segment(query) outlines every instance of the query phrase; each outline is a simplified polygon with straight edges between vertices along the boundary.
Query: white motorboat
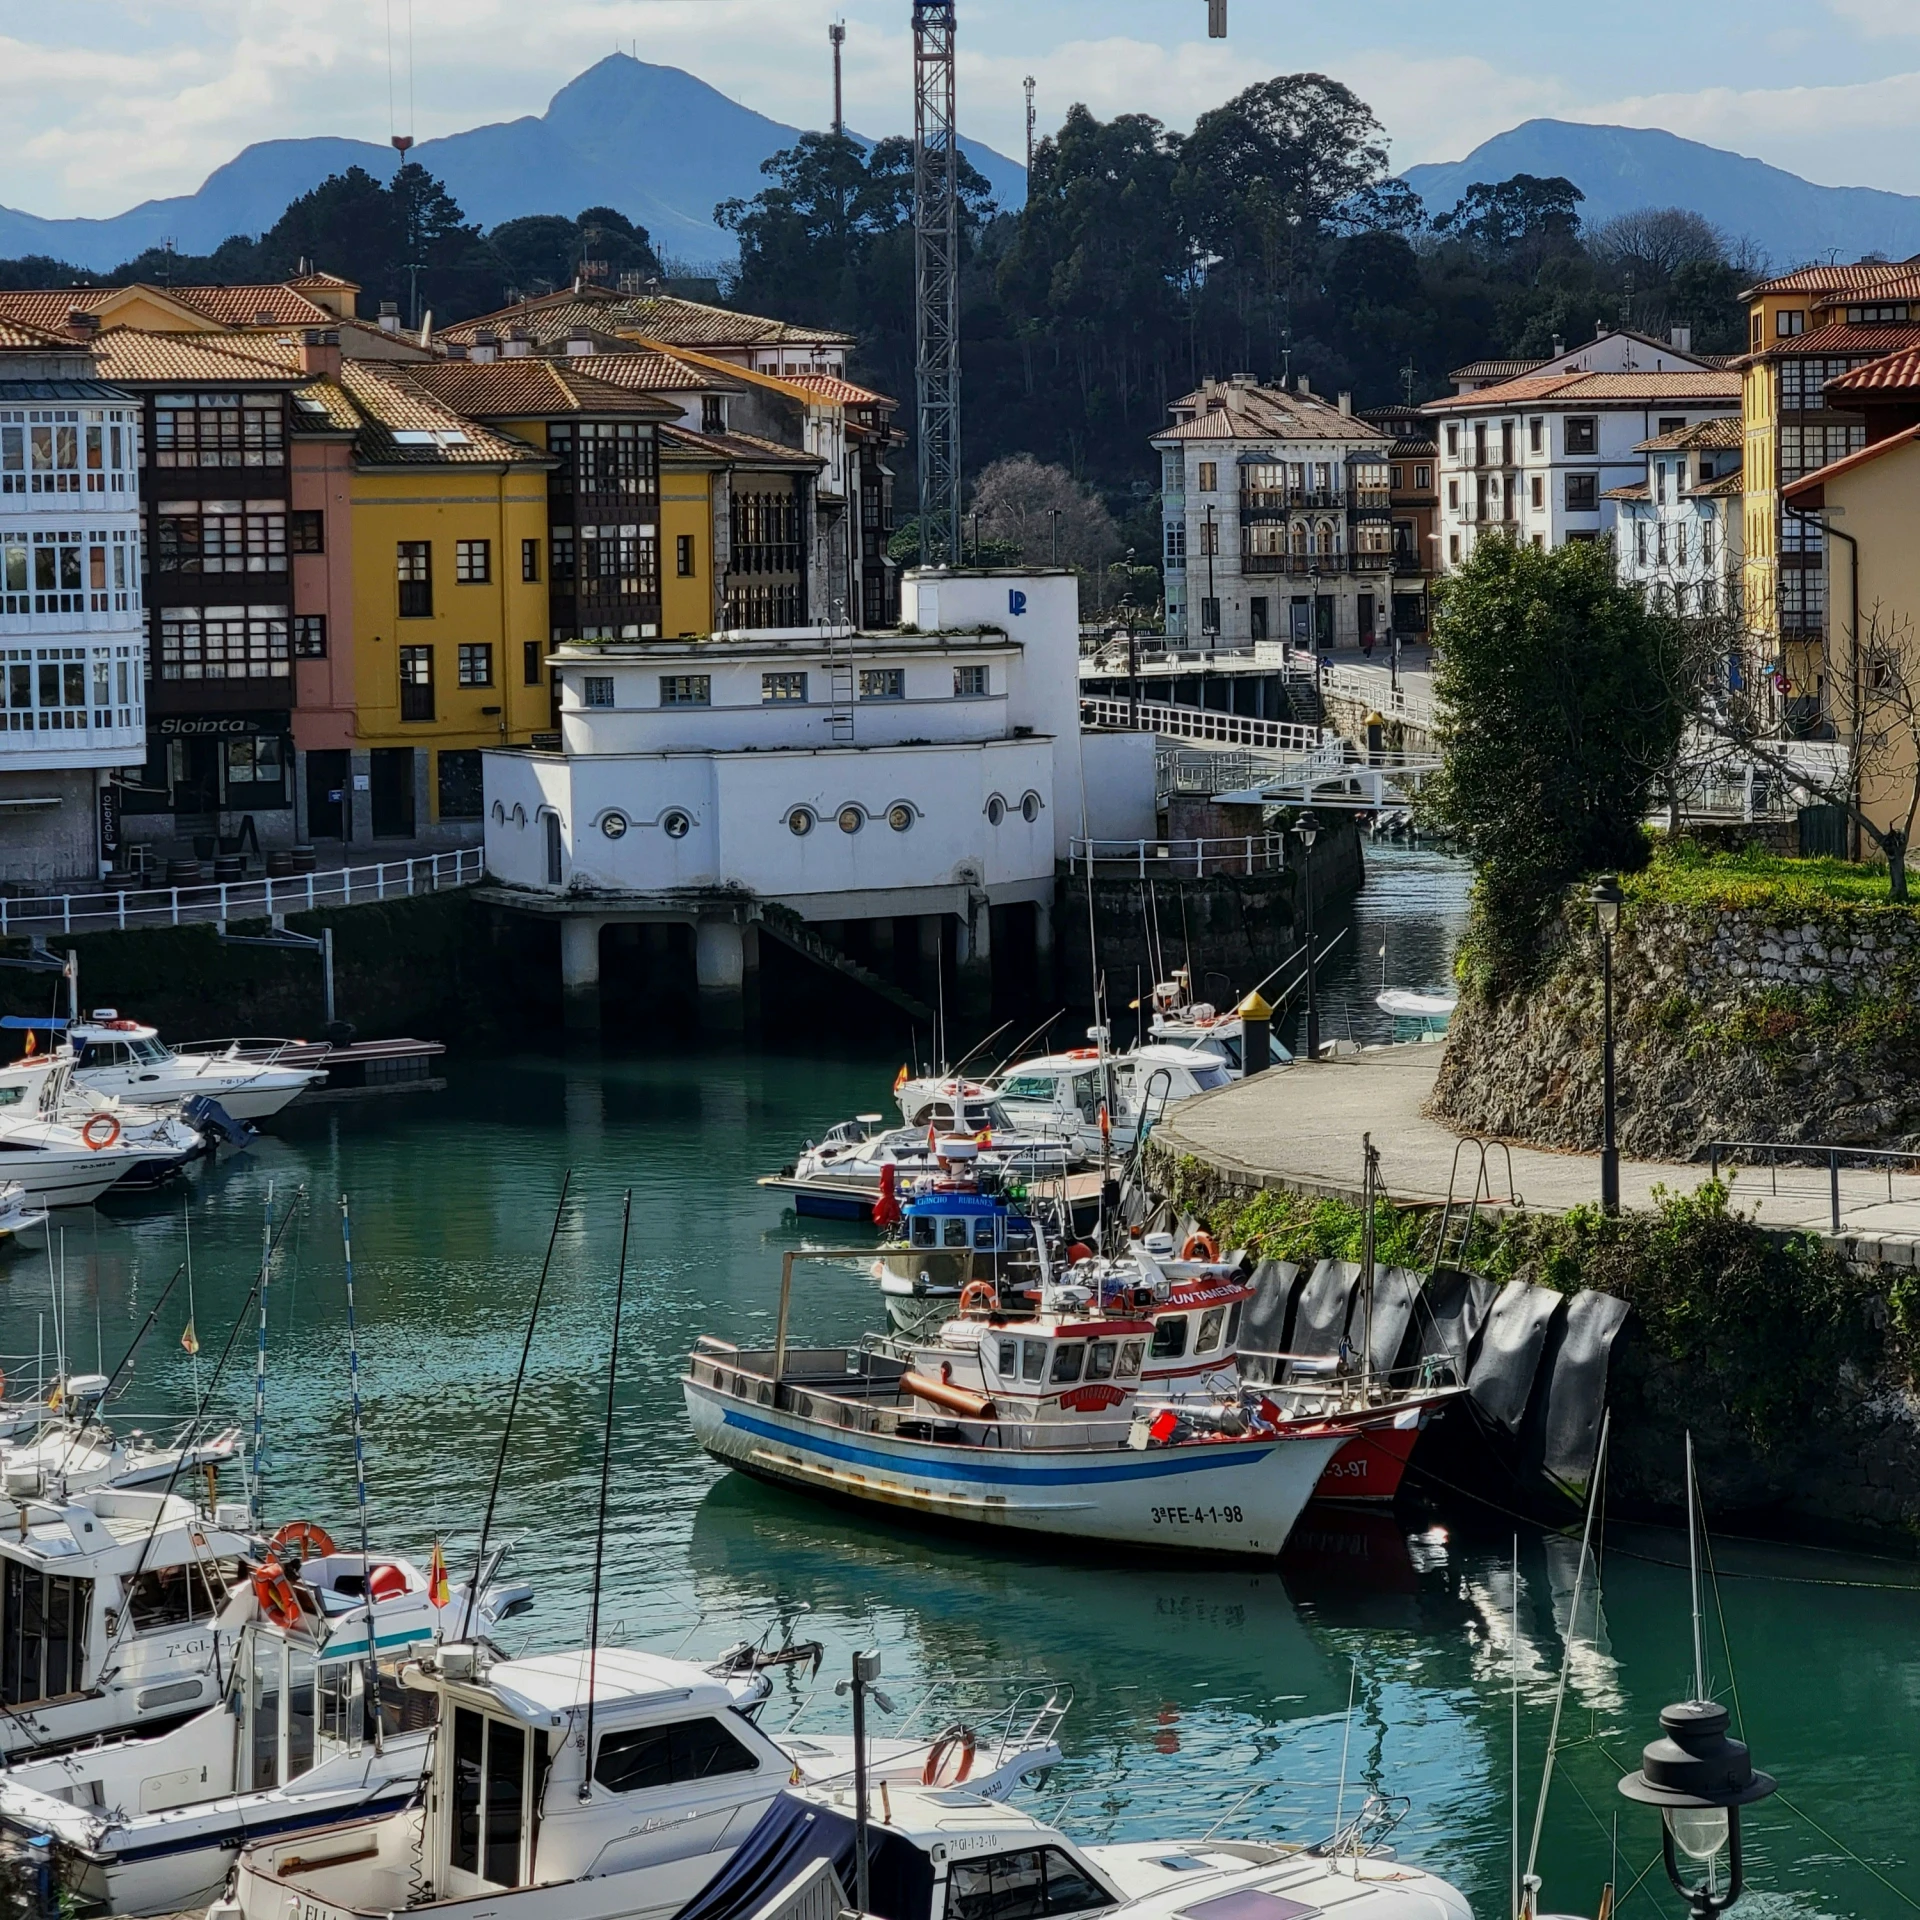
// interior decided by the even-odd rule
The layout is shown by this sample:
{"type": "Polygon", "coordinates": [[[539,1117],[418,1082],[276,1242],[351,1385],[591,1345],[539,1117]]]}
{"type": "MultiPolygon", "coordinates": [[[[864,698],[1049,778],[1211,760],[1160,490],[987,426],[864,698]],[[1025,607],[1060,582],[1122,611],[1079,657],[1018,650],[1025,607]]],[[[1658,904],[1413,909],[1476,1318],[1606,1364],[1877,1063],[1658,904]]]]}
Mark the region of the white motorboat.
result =
{"type": "Polygon", "coordinates": [[[143,1156],[114,1183],[123,1188],[148,1188],[166,1183],[195,1158],[211,1150],[208,1135],[183,1115],[177,1102],[138,1103],[87,1088],[74,1077],[71,1054],[63,1052],[16,1061],[0,1067],[0,1110],[33,1111],[41,1118],[77,1130],[90,1148],[124,1143],[142,1150],[143,1156]]]}
{"type": "MultiPolygon", "coordinates": [[[[138,1169],[150,1169],[162,1152],[172,1154],[176,1148],[157,1149],[153,1141],[128,1139],[121,1124],[110,1114],[94,1115],[77,1127],[44,1117],[21,1088],[0,1086],[0,1180],[22,1187],[27,1205],[43,1208],[88,1205],[138,1169]],[[7,1092],[19,1092],[17,1102],[6,1102],[7,1092]]],[[[202,1149],[198,1134],[194,1134],[191,1149],[177,1148],[181,1165],[202,1149]]]]}
{"type": "Polygon", "coordinates": [[[324,1082],[326,1072],[243,1057],[239,1043],[222,1043],[211,1050],[175,1052],[160,1040],[156,1029],[120,1015],[115,1008],[95,1008],[89,1020],[72,1023],[68,1031],[76,1081],[93,1091],[156,1104],[182,1101],[198,1096],[214,1100],[233,1121],[254,1121],[276,1114],[310,1087],[324,1082]]]}
{"type": "Polygon", "coordinates": [[[27,1189],[22,1182],[10,1180],[0,1183],[0,1246],[19,1234],[45,1224],[49,1214],[45,1208],[30,1204],[27,1189]]]}
{"type": "Polygon", "coordinates": [[[138,1429],[121,1439],[100,1419],[99,1408],[111,1385],[106,1375],[83,1374],[57,1381],[48,1402],[41,1402],[0,1444],[0,1491],[16,1502],[29,1498],[55,1499],[99,1487],[138,1487],[170,1484],[182,1474],[229,1465],[239,1456],[239,1429],[234,1427],[203,1438],[188,1432],[174,1445],[159,1444],[138,1429]]]}
{"type": "Polygon", "coordinates": [[[1429,1042],[1443,1040],[1458,1003],[1458,993],[1447,990],[1418,991],[1384,987],[1375,997],[1375,1004],[1395,1020],[1395,1039],[1429,1042]]]}
{"type": "MultiPolygon", "coordinates": [[[[349,1823],[294,1840],[267,1839],[241,1853],[232,1898],[211,1908],[208,1920],[383,1920],[402,1909],[470,1920],[793,1920],[844,1913],[855,1904],[859,1832],[852,1784],[795,1785],[757,1802],[757,1822],[699,1812],[729,1781],[669,1783],[664,1758],[648,1772],[605,1755],[597,1730],[594,1778],[583,1781],[577,1709],[535,1696],[451,1693],[453,1739],[441,1738],[423,1812],[349,1823]]],[[[1372,1920],[1472,1920],[1466,1901],[1453,1887],[1373,1847],[1368,1820],[1351,1823],[1321,1848],[1211,1838],[1083,1847],[1032,1814],[957,1784],[889,1781],[876,1753],[866,1840],[873,1910],[891,1920],[1006,1920],[1100,1914],[1114,1920],[1372,1920]]],[[[653,1755],[640,1730],[623,1731],[629,1753],[653,1755]]],[[[1202,1829],[1220,1810],[1201,1807],[1192,1824],[1202,1829]]]]}
{"type": "MultiPolygon", "coordinates": [[[[431,1742],[434,1699],[400,1685],[400,1662],[464,1620],[467,1587],[452,1586],[437,1606],[421,1570],[403,1557],[373,1555],[370,1581],[361,1555],[332,1552],[305,1561],[277,1596],[271,1575],[240,1583],[221,1612],[221,1628],[239,1627],[223,1700],[162,1734],[97,1744],[61,1756],[19,1761],[0,1773],[0,1827],[17,1837],[50,1834],[61,1882],[76,1897],[124,1914],[175,1912],[216,1897],[242,1844],[267,1832],[283,1838],[351,1816],[400,1809],[416,1794],[431,1742]],[[376,1647],[369,1702],[369,1585],[376,1647]]],[[[477,1604],[470,1626],[484,1636],[496,1631],[505,1610],[491,1591],[477,1604]]]]}

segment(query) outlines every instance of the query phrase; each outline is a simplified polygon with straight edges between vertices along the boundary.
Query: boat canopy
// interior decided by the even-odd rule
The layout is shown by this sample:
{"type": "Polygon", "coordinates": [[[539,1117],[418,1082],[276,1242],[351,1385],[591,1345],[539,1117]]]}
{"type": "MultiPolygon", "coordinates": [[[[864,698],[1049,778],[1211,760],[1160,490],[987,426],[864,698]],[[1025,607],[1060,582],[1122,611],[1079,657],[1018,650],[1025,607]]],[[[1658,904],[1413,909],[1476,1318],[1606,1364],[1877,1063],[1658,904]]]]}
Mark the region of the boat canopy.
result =
{"type": "MultiPolygon", "coordinates": [[[[751,1920],[812,1863],[824,1860],[832,1866],[844,1893],[856,1882],[856,1827],[853,1819],[830,1807],[785,1791],[777,1796],[713,1881],[675,1916],[675,1920],[751,1920]]],[[[879,1920],[930,1920],[935,1871],[928,1856],[909,1837],[875,1821],[869,1828],[867,1912],[879,1920]]]]}

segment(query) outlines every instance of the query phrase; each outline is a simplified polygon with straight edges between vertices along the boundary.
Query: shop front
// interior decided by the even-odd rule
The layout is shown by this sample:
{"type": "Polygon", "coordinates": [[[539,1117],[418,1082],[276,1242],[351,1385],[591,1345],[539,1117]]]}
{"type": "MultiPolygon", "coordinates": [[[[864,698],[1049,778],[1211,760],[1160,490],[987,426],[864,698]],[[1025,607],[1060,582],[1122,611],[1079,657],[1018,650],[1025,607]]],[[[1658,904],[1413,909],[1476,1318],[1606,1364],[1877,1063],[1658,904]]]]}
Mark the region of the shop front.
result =
{"type": "Polygon", "coordinates": [[[293,761],[290,708],[255,708],[221,712],[149,714],[147,764],[122,793],[120,837],[127,846],[192,843],[193,852],[204,860],[219,851],[246,851],[289,844],[294,840],[293,761]]]}

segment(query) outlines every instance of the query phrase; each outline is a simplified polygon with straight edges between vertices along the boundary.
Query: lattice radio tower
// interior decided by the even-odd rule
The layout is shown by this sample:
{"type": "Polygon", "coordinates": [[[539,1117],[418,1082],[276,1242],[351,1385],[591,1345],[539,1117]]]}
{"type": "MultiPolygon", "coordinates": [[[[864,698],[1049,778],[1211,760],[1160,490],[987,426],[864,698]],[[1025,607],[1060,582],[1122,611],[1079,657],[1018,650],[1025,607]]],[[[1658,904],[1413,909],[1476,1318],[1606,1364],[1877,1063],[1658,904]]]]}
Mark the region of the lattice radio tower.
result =
{"type": "Polygon", "coordinates": [[[961,558],[961,464],[959,420],[959,241],[954,46],[955,0],[914,0],[915,134],[916,381],[921,565],[959,565],[961,558]]]}

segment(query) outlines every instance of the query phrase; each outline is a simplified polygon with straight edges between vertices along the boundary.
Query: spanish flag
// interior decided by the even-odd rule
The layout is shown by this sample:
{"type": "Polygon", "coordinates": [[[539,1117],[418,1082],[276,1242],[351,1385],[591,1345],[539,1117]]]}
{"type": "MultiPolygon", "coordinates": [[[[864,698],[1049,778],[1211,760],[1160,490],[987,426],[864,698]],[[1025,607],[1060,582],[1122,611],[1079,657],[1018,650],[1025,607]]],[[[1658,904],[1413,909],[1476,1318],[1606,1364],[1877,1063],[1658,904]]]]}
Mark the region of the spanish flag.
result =
{"type": "Polygon", "coordinates": [[[28,1028],[23,1057],[32,1057],[36,1055],[38,1050],[37,1036],[34,1029],[28,1028]]]}
{"type": "Polygon", "coordinates": [[[58,1409],[64,1402],[64,1380],[57,1380],[48,1399],[47,1404],[50,1409],[58,1409]]]}
{"type": "MultiPolygon", "coordinates": [[[[907,1065],[903,1064],[900,1069],[893,1084],[894,1092],[898,1092],[900,1088],[906,1084],[909,1078],[909,1073],[907,1065]]],[[[31,1036],[28,1049],[31,1050],[31,1036]]]]}
{"type": "Polygon", "coordinates": [[[190,1356],[197,1356],[200,1350],[200,1346],[194,1321],[190,1318],[183,1331],[180,1344],[190,1356]]]}
{"type": "Polygon", "coordinates": [[[433,1548],[428,1575],[428,1596],[431,1604],[437,1608],[443,1608],[450,1603],[450,1589],[448,1575],[440,1544],[436,1539],[433,1548]]]}

